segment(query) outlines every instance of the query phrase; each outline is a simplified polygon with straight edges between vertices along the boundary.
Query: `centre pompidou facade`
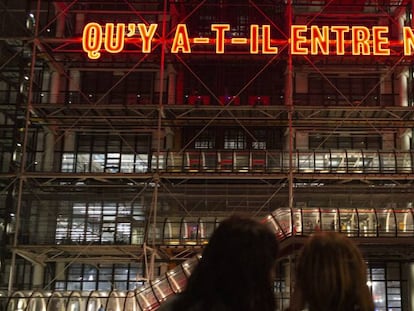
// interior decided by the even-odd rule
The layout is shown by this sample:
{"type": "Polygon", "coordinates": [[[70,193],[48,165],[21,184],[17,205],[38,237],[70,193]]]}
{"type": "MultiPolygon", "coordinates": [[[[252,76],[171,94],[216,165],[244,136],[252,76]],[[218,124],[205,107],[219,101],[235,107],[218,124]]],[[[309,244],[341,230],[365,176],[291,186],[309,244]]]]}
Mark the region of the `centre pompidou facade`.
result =
{"type": "Polygon", "coordinates": [[[151,310],[182,288],[200,252],[220,220],[236,212],[268,221],[281,239],[282,254],[274,287],[279,311],[288,305],[295,257],[302,242],[316,230],[337,230],[357,241],[367,261],[370,287],[378,310],[413,310],[414,233],[413,68],[414,38],[411,1],[354,1],[350,0],[246,1],[213,0],[195,1],[84,1],[0,1],[0,303],[5,310],[97,310],[102,303],[108,310],[151,310]]]}

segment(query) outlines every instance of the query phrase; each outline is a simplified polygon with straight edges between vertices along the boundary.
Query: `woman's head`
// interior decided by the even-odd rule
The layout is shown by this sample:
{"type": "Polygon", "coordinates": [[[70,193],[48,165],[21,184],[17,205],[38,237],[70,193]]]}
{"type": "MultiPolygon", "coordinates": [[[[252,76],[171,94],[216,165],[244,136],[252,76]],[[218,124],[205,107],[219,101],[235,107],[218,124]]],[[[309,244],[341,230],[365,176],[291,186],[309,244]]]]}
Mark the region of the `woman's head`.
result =
{"type": "Polygon", "coordinates": [[[305,244],[298,259],[296,278],[296,294],[301,304],[299,309],[307,305],[310,311],[316,310],[321,311],[352,311],[356,310],[367,311],[374,309],[372,301],[372,297],[366,284],[366,266],[362,256],[356,245],[348,238],[340,233],[332,232],[320,232],[312,236],[305,244]]]}
{"type": "Polygon", "coordinates": [[[222,221],[211,237],[209,242],[204,251],[200,262],[190,278],[187,289],[191,294],[213,300],[217,299],[232,310],[237,310],[238,306],[243,306],[240,310],[268,310],[258,307],[262,304],[266,304],[270,300],[270,307],[274,307],[272,284],[273,271],[279,248],[278,240],[269,227],[253,219],[239,216],[233,216],[222,221]],[[257,306],[254,308],[249,306],[249,304],[257,306]]]}

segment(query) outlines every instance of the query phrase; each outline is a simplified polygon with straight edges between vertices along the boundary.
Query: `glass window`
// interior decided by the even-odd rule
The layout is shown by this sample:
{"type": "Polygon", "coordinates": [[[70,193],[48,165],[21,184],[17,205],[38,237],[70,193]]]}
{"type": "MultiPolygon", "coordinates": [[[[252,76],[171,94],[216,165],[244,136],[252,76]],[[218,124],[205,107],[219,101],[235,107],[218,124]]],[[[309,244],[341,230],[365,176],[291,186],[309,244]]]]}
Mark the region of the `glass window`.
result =
{"type": "Polygon", "coordinates": [[[372,149],[376,150],[382,148],[382,140],[381,136],[365,136],[355,135],[345,136],[329,135],[329,136],[322,134],[313,134],[309,136],[309,148],[312,149],[372,149]]]}
{"type": "Polygon", "coordinates": [[[74,242],[78,243],[91,242],[113,243],[115,242],[124,244],[130,243],[132,238],[137,243],[142,240],[145,217],[144,208],[142,204],[113,203],[103,202],[92,202],[90,203],[76,203],[65,209],[61,207],[57,220],[55,238],[58,243],[70,243],[74,242]]]}
{"type": "Polygon", "coordinates": [[[227,129],[226,131],[225,129],[224,144],[224,149],[246,149],[246,137],[245,133],[241,130],[235,129],[227,129]]]}
{"type": "Polygon", "coordinates": [[[267,135],[267,131],[263,129],[259,130],[256,130],[252,131],[253,136],[252,141],[251,148],[257,150],[261,150],[266,149],[267,135]]]}
{"type": "Polygon", "coordinates": [[[129,173],[136,172],[143,172],[147,171],[148,165],[148,157],[151,147],[151,135],[127,135],[123,136],[105,135],[79,135],[77,138],[77,150],[73,153],[63,153],[61,168],[63,172],[73,172],[75,168],[77,172],[103,172],[112,173],[125,172],[129,173]]]}
{"type": "Polygon", "coordinates": [[[61,168],[62,172],[73,172],[74,170],[75,159],[75,155],[70,153],[64,153],[62,156],[62,161],[61,168]]]}
{"type": "Polygon", "coordinates": [[[195,139],[194,146],[197,149],[211,149],[215,148],[215,133],[211,130],[205,130],[195,139]]]}

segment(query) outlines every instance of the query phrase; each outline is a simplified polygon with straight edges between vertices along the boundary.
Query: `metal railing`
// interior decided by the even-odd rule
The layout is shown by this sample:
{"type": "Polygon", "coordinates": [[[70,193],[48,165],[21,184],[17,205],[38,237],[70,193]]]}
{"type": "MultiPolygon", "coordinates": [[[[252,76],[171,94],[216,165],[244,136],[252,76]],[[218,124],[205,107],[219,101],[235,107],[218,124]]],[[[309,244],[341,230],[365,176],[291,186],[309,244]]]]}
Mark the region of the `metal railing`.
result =
{"type": "Polygon", "coordinates": [[[162,173],[203,173],[207,174],[222,173],[234,173],[238,174],[255,173],[266,174],[287,173],[292,169],[294,173],[301,174],[311,173],[316,174],[406,174],[414,173],[414,150],[399,151],[393,150],[365,150],[347,149],[335,150],[297,150],[292,153],[292,167],[290,167],[290,156],[289,151],[277,150],[187,150],[182,152],[176,151],[162,151],[158,153],[128,154],[123,153],[99,154],[94,154],[95,158],[87,153],[77,154],[68,152],[64,153],[59,167],[54,167],[40,160],[34,165],[27,165],[27,171],[44,172],[52,171],[63,173],[99,173],[146,174],[158,169],[162,173]]]}

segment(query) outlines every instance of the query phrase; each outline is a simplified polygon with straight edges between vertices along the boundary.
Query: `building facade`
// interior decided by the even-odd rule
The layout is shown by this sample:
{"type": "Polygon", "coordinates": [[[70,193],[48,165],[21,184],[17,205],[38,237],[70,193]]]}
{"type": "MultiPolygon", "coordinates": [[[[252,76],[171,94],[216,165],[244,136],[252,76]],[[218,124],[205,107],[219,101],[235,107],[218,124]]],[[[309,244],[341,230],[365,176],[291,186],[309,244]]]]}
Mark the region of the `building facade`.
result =
{"type": "Polygon", "coordinates": [[[149,310],[158,306],[168,295],[180,290],[182,279],[171,282],[171,271],[178,268],[184,281],[195,258],[220,220],[235,212],[266,220],[281,237],[282,255],[275,287],[279,310],[287,306],[297,249],[314,230],[339,230],[356,241],[363,252],[369,268],[369,283],[378,310],[414,310],[414,162],[413,121],[414,37],[411,1],[296,0],[262,0],[146,1],[126,0],[22,1],[0,0],[0,304],[6,309],[94,309],[104,301],[108,309],[149,310]],[[151,297],[132,294],[146,287],[151,297]],[[51,297],[46,302],[28,297],[51,297]]]}

